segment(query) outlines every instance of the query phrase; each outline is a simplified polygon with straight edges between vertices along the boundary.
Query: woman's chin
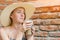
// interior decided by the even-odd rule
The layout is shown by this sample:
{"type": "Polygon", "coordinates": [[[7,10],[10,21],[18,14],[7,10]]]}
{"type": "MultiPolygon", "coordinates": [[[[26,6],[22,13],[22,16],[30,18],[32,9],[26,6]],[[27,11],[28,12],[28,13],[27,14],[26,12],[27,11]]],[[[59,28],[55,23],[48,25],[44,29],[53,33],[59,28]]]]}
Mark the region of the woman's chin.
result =
{"type": "Polygon", "coordinates": [[[19,23],[23,23],[23,21],[18,21],[19,23]]]}

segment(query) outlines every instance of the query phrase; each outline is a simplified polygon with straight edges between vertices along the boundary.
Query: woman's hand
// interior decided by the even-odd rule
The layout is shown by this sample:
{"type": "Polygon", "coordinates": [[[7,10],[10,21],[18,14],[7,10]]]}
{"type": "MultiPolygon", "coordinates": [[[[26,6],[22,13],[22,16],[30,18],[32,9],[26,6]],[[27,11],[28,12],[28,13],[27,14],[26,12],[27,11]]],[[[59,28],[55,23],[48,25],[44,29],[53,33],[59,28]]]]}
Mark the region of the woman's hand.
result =
{"type": "Polygon", "coordinates": [[[25,21],[23,24],[24,29],[25,27],[25,35],[27,39],[28,40],[34,40],[34,35],[33,34],[35,29],[34,29],[33,25],[33,21],[31,20],[27,20],[29,21],[25,21]]]}
{"type": "Polygon", "coordinates": [[[31,29],[33,26],[33,21],[31,20],[26,20],[23,24],[24,29],[27,30],[31,29]]]}

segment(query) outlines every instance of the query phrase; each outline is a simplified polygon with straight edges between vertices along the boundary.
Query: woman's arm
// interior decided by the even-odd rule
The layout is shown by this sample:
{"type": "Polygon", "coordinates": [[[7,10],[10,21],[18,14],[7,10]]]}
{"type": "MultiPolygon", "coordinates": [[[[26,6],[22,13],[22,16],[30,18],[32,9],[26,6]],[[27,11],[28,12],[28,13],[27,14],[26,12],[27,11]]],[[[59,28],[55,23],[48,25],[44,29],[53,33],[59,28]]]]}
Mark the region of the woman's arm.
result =
{"type": "Polygon", "coordinates": [[[34,40],[34,35],[30,35],[32,36],[27,36],[27,40],[34,40]]]}
{"type": "Polygon", "coordinates": [[[2,40],[1,35],[1,27],[0,30],[0,40],[2,40]]]}
{"type": "Polygon", "coordinates": [[[27,30],[25,34],[27,35],[25,35],[27,39],[28,40],[34,40],[34,30],[30,30],[32,29],[28,30],[27,30]]]}
{"type": "Polygon", "coordinates": [[[9,40],[9,39],[3,28],[0,30],[0,32],[2,40],[9,40]]]}
{"type": "Polygon", "coordinates": [[[34,21],[27,21],[29,22],[25,22],[23,23],[23,27],[24,27],[26,31],[25,30],[25,35],[27,39],[28,40],[34,40],[34,34],[35,30],[34,32],[35,28],[33,25],[34,25],[33,22],[34,21]]]}

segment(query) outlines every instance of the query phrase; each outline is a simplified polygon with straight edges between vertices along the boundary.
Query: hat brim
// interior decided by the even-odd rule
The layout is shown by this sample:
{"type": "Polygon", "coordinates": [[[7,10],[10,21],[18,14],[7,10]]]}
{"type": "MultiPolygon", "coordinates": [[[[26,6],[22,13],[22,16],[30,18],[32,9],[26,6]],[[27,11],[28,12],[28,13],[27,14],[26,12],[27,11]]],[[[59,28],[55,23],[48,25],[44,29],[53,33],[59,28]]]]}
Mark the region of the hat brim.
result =
{"type": "Polygon", "coordinates": [[[8,26],[11,22],[10,21],[10,15],[13,10],[18,7],[22,7],[25,8],[26,20],[28,20],[33,14],[35,10],[34,6],[32,4],[22,3],[14,3],[10,5],[5,8],[2,12],[0,17],[1,21],[0,19],[2,25],[4,26],[8,26]]]}

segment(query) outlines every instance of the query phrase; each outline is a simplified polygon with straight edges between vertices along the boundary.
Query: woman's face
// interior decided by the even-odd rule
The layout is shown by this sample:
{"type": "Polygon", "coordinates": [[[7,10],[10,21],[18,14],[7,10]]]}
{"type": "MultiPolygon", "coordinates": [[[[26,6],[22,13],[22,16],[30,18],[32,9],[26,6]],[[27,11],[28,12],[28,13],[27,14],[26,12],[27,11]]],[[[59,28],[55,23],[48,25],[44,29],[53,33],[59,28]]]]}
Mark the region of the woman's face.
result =
{"type": "Polygon", "coordinates": [[[11,19],[12,17],[13,21],[22,23],[24,20],[25,16],[24,11],[26,11],[22,8],[18,8],[14,10],[12,16],[11,14],[11,19]]]}

